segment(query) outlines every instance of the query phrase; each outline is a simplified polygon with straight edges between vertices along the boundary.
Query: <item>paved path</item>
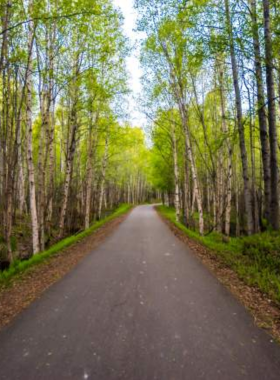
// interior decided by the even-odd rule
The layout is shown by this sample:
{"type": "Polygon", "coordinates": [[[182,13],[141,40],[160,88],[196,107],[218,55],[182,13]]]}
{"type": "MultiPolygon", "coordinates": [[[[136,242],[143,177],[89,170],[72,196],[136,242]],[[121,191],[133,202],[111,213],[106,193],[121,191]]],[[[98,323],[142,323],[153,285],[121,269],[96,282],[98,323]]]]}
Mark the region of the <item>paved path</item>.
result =
{"type": "Polygon", "coordinates": [[[42,380],[83,379],[106,380],[193,380],[199,379],[216,380],[233,380],[246,379],[251,380],[280,379],[280,348],[265,333],[254,326],[252,319],[244,309],[185,246],[169,230],[150,206],[142,206],[135,209],[126,220],[108,239],[69,274],[53,286],[17,318],[15,322],[0,333],[0,380],[42,380]]]}

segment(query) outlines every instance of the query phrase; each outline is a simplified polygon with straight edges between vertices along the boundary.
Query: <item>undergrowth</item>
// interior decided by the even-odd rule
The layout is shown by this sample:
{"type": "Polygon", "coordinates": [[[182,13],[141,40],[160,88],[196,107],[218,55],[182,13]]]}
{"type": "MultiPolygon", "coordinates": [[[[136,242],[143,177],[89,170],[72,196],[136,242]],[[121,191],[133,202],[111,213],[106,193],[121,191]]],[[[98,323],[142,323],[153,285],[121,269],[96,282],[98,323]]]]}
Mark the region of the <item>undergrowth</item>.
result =
{"type": "Polygon", "coordinates": [[[271,299],[280,305],[280,238],[279,234],[271,232],[267,232],[247,237],[235,238],[231,238],[226,243],[221,234],[214,232],[206,236],[200,236],[198,232],[193,231],[189,229],[180,222],[176,221],[175,213],[174,209],[164,206],[159,206],[157,210],[190,238],[197,241],[211,250],[221,261],[234,270],[243,281],[249,285],[258,287],[263,292],[267,294],[271,299]]]}
{"type": "Polygon", "coordinates": [[[75,235],[66,238],[60,241],[45,251],[37,254],[33,256],[29,259],[24,261],[19,260],[15,260],[8,269],[0,273],[0,285],[7,285],[11,279],[29,269],[35,265],[41,263],[53,255],[78,242],[88,236],[108,222],[126,213],[130,210],[132,206],[124,204],[117,208],[112,214],[101,220],[92,224],[88,229],[81,232],[75,235]]]}

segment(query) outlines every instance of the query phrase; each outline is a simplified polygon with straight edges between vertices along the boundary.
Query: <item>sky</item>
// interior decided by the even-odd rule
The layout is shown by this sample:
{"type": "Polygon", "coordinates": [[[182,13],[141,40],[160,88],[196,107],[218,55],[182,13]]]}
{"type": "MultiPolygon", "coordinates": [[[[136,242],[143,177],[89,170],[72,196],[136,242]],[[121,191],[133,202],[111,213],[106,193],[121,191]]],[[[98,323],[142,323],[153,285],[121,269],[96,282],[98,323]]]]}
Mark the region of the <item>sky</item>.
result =
{"type": "Polygon", "coordinates": [[[144,128],[145,120],[144,116],[139,112],[136,99],[137,94],[141,92],[141,84],[140,79],[142,75],[142,71],[140,66],[139,55],[139,50],[136,46],[140,36],[138,33],[133,30],[136,26],[137,13],[133,8],[133,0],[113,0],[114,4],[121,9],[124,17],[124,26],[123,26],[125,35],[129,37],[131,42],[132,46],[136,47],[127,59],[127,69],[130,77],[129,84],[132,94],[129,98],[130,117],[130,121],[133,126],[138,126],[144,128]]]}

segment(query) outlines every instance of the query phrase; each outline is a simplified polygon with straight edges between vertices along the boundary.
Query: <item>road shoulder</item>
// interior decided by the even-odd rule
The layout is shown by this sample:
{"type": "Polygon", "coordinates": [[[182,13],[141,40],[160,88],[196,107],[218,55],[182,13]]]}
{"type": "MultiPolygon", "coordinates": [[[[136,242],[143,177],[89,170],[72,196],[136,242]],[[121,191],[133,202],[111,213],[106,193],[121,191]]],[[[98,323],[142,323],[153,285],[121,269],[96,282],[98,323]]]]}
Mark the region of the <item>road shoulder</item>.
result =
{"type": "Polygon", "coordinates": [[[9,323],[20,313],[29,306],[32,302],[38,298],[52,285],[64,277],[69,272],[84,258],[89,254],[107,238],[125,220],[129,213],[128,211],[126,214],[119,216],[114,219],[109,221],[90,235],[60,252],[53,255],[38,265],[32,267],[12,280],[8,287],[4,286],[0,286],[0,330],[9,323]]]}
{"type": "Polygon", "coordinates": [[[249,311],[253,317],[255,324],[259,327],[263,329],[268,333],[276,340],[280,343],[280,311],[279,307],[256,287],[249,286],[242,281],[235,272],[219,259],[219,257],[212,251],[198,242],[189,237],[162,214],[156,207],[157,212],[160,217],[177,237],[188,246],[191,250],[222,284],[226,286],[230,291],[245,307],[249,311]]]}

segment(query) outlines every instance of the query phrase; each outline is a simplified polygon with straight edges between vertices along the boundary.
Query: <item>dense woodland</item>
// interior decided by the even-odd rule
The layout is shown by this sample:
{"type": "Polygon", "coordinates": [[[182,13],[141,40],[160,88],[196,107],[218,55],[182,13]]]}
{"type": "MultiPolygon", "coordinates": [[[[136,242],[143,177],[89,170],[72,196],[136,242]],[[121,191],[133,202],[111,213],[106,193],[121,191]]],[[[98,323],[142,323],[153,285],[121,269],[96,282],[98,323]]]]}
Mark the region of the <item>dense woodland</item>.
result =
{"type": "Polygon", "coordinates": [[[119,124],[118,117],[125,112],[125,97],[128,93],[125,59],[130,49],[129,44],[122,32],[122,15],[106,0],[83,0],[75,2],[64,0],[52,0],[6,1],[2,0],[0,11],[1,17],[0,94],[0,200],[1,226],[0,261],[11,261],[20,254],[29,256],[43,250],[52,243],[66,236],[85,228],[121,203],[140,203],[146,200],[150,191],[147,185],[145,159],[147,152],[144,134],[141,129],[119,124]]]}
{"type": "Polygon", "coordinates": [[[251,235],[268,229],[279,230],[279,141],[278,136],[280,109],[280,3],[276,0],[200,0],[184,1],[136,0],[136,6],[139,13],[138,30],[146,32],[147,37],[142,46],[142,63],[146,73],[143,82],[145,94],[142,101],[144,111],[151,122],[154,185],[162,190],[164,202],[175,205],[177,220],[183,218],[186,225],[193,229],[198,229],[201,235],[216,231],[229,236],[251,235]]]}
{"type": "Polygon", "coordinates": [[[146,36],[141,42],[141,60],[143,71],[143,90],[138,102],[147,120],[146,136],[141,128],[131,127],[119,120],[125,119],[129,92],[125,62],[131,47],[122,30],[122,15],[110,0],[1,0],[0,61],[0,210],[2,223],[0,229],[0,261],[12,262],[16,257],[38,253],[60,239],[83,229],[122,203],[140,204],[158,197],[164,203],[175,207],[177,220],[183,221],[188,228],[198,231],[202,235],[216,231],[226,236],[250,235],[264,231],[279,229],[279,145],[278,131],[280,122],[280,4],[278,0],[135,0],[135,8],[138,14],[137,30],[146,36]]]}

